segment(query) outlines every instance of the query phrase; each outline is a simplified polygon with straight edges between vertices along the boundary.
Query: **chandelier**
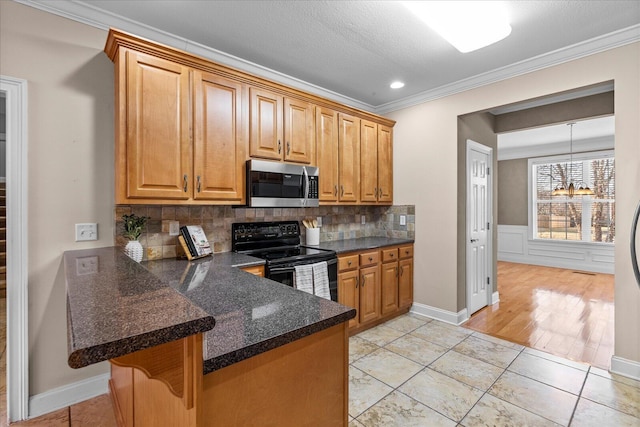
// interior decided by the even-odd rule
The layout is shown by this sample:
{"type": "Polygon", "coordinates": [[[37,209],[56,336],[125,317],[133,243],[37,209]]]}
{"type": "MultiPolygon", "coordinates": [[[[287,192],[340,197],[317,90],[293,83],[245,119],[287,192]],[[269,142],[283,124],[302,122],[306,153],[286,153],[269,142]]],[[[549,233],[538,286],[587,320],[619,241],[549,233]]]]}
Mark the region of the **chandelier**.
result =
{"type": "Polygon", "coordinates": [[[594,195],[595,193],[586,185],[582,183],[579,183],[579,186],[574,185],[573,180],[573,176],[572,172],[573,166],[572,157],[573,153],[572,146],[572,137],[573,125],[576,123],[574,122],[566,124],[570,127],[570,159],[569,166],[565,168],[568,173],[568,178],[569,184],[566,188],[563,183],[559,184],[551,193],[552,196],[567,196],[572,199],[576,195],[594,195]]]}

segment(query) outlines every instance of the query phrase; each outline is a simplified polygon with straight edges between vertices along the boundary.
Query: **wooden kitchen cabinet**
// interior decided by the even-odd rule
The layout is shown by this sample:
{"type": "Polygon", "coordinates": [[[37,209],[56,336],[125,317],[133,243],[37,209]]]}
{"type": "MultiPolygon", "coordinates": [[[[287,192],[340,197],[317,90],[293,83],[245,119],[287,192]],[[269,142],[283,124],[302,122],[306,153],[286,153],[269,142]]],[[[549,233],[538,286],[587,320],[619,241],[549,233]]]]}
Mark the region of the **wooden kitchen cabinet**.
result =
{"type": "Polygon", "coordinates": [[[195,180],[193,191],[193,199],[200,200],[225,201],[231,204],[245,203],[245,160],[246,156],[245,143],[246,139],[242,108],[246,105],[246,86],[232,80],[214,74],[195,71],[194,76],[195,101],[194,106],[195,116],[193,129],[195,134],[193,163],[195,180]]]}
{"type": "Polygon", "coordinates": [[[270,91],[251,87],[250,92],[250,157],[309,164],[314,163],[314,109],[311,103],[286,97],[270,91]]]}
{"type": "Polygon", "coordinates": [[[260,277],[264,277],[264,266],[262,265],[257,265],[259,266],[242,267],[241,269],[247,272],[260,277]]]}
{"type": "Polygon", "coordinates": [[[127,49],[121,49],[115,59],[118,114],[116,152],[116,204],[245,204],[244,173],[246,150],[242,109],[246,104],[246,90],[242,84],[213,74],[201,72],[170,61],[127,49]]]}
{"type": "Polygon", "coordinates": [[[118,141],[116,145],[116,203],[133,203],[141,199],[152,199],[178,201],[189,199],[192,179],[192,160],[189,105],[190,101],[188,68],[170,61],[134,51],[122,49],[116,59],[116,128],[118,141]]]}
{"type": "Polygon", "coordinates": [[[339,133],[338,138],[338,202],[358,202],[360,189],[359,175],[360,157],[360,119],[355,117],[343,114],[338,114],[339,133]]]}
{"type": "Polygon", "coordinates": [[[392,168],[393,164],[392,155],[392,132],[390,128],[371,121],[361,120],[360,159],[360,201],[364,204],[391,204],[393,200],[393,185],[392,168]]]}
{"type": "Polygon", "coordinates": [[[339,178],[339,149],[338,126],[338,112],[327,108],[316,107],[316,127],[315,125],[316,138],[317,166],[321,172],[319,178],[319,200],[321,203],[326,202],[338,202],[339,178]]]}
{"type": "Polygon", "coordinates": [[[398,291],[399,270],[398,263],[398,251],[397,247],[392,249],[385,249],[381,250],[382,255],[381,274],[381,314],[383,315],[397,311],[399,298],[398,291]]]}
{"type": "Polygon", "coordinates": [[[413,245],[407,245],[399,248],[399,256],[400,258],[398,262],[399,271],[398,276],[398,300],[399,308],[410,308],[413,303],[413,289],[414,285],[413,280],[414,270],[413,245]]]}
{"type": "Polygon", "coordinates": [[[355,308],[358,312],[356,318],[351,320],[349,324],[350,335],[372,327],[399,315],[408,312],[413,302],[413,244],[398,246],[386,247],[375,250],[368,250],[338,255],[338,302],[344,305],[355,308]]]}
{"type": "Polygon", "coordinates": [[[394,121],[228,67],[183,51],[149,41],[111,28],[103,51],[115,63],[116,121],[115,167],[115,202],[119,205],[142,204],[171,205],[241,205],[245,203],[245,163],[251,157],[320,166],[320,200],[322,204],[392,204],[392,129],[394,121]],[[364,134],[365,157],[361,160],[361,130],[364,134]],[[361,194],[361,173],[364,169],[366,184],[361,194]]]}

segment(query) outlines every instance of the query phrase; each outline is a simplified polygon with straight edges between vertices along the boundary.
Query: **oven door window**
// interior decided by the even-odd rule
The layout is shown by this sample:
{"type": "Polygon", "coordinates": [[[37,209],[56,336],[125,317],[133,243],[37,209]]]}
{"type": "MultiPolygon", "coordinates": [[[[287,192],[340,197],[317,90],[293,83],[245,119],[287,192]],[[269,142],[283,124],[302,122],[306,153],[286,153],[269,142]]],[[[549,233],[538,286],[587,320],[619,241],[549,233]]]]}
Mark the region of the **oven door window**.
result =
{"type": "Polygon", "coordinates": [[[294,280],[295,272],[294,268],[274,268],[268,272],[268,278],[277,282],[285,284],[291,287],[294,287],[294,280]]]}

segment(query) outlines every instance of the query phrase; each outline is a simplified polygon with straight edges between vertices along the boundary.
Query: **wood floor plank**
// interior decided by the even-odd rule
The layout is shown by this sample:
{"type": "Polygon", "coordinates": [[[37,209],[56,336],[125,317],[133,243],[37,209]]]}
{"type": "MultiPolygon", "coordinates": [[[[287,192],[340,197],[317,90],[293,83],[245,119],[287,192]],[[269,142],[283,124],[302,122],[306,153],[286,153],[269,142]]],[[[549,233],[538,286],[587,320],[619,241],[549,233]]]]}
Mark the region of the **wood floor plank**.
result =
{"type": "Polygon", "coordinates": [[[503,262],[498,262],[498,276],[497,284],[501,302],[485,308],[476,313],[463,326],[490,335],[566,358],[590,364],[608,370],[613,351],[614,329],[614,279],[613,275],[503,262]]]}

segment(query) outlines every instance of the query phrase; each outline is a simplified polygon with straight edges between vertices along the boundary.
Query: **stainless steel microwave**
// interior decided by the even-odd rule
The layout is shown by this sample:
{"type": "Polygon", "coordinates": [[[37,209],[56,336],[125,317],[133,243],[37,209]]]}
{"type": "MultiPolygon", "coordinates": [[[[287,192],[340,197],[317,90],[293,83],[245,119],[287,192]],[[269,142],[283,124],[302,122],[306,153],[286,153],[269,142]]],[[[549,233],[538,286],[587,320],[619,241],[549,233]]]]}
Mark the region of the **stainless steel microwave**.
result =
{"type": "Polygon", "coordinates": [[[251,159],[247,161],[246,169],[247,173],[247,205],[253,207],[319,207],[319,172],[317,167],[271,161],[251,159]]]}

